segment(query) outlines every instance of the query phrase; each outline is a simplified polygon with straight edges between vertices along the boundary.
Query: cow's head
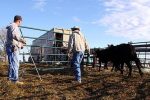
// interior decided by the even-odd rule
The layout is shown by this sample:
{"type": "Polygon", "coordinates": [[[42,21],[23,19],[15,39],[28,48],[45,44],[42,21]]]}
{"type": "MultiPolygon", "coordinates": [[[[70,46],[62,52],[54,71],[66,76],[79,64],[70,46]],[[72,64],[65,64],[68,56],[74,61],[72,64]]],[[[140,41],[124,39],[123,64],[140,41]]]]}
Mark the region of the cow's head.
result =
{"type": "Polygon", "coordinates": [[[94,56],[98,56],[101,50],[100,48],[94,48],[93,56],[94,54],[94,56]]]}

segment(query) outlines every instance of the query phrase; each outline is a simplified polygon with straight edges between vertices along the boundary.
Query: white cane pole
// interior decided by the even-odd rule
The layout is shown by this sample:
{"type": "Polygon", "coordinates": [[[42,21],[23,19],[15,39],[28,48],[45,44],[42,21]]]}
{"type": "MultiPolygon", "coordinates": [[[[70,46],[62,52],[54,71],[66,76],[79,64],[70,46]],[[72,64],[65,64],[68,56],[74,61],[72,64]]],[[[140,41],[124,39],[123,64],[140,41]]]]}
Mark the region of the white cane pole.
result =
{"type": "MultiPolygon", "coordinates": [[[[30,56],[35,68],[37,73],[40,80],[41,82],[42,80],[38,70],[36,65],[34,61],[30,51],[28,47],[27,46],[28,53],[29,51],[30,56]]],[[[20,27],[20,31],[23,38],[24,38],[21,28],[20,27]]]]}

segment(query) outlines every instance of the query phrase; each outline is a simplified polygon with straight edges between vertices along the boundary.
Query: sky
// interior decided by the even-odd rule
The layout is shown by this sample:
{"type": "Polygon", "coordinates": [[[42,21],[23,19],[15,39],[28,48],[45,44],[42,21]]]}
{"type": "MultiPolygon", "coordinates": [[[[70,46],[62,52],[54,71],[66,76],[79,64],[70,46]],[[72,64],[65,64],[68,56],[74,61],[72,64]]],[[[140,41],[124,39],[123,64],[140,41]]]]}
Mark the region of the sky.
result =
{"type": "MultiPolygon", "coordinates": [[[[13,21],[13,17],[16,15],[20,15],[23,17],[23,21],[22,25],[25,26],[39,28],[49,30],[55,27],[69,29],[74,26],[79,26],[84,34],[91,48],[96,47],[105,47],[109,44],[113,44],[116,45],[121,43],[136,42],[142,41],[142,42],[150,40],[150,0],[1,0],[0,7],[1,7],[0,12],[1,12],[0,19],[0,28],[2,28],[8,25],[13,21]]],[[[37,37],[44,33],[38,31],[28,30],[23,30],[24,37],[25,36],[30,36],[37,37]]]]}

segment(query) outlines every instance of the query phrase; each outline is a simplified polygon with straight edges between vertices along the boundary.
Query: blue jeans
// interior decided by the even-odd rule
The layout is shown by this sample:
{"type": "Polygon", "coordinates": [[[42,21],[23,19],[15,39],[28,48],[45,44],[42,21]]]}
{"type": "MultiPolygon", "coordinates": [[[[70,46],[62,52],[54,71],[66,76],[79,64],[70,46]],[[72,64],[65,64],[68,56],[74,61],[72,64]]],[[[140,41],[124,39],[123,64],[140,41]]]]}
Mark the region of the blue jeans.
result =
{"type": "Polygon", "coordinates": [[[9,80],[13,81],[17,81],[18,79],[19,64],[19,59],[18,58],[19,54],[19,50],[13,51],[13,46],[9,45],[11,46],[6,46],[6,51],[8,58],[9,67],[8,68],[8,74],[9,80]]]}
{"type": "Polygon", "coordinates": [[[74,52],[73,54],[73,57],[71,62],[71,66],[73,69],[75,75],[75,79],[78,81],[79,80],[81,80],[81,71],[80,66],[82,59],[84,55],[84,52],[80,52],[82,51],[78,52],[74,52]]]}

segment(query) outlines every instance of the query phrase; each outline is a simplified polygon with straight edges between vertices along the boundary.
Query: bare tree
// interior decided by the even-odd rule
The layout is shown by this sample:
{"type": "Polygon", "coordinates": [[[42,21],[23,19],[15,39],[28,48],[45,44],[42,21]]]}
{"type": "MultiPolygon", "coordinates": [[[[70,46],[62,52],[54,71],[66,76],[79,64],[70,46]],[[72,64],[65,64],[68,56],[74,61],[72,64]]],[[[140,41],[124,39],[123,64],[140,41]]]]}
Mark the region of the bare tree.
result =
{"type": "Polygon", "coordinates": [[[1,51],[0,55],[4,57],[5,57],[5,62],[6,60],[6,56],[5,47],[5,43],[6,39],[7,29],[5,28],[1,28],[0,31],[0,47],[1,51]]]}

